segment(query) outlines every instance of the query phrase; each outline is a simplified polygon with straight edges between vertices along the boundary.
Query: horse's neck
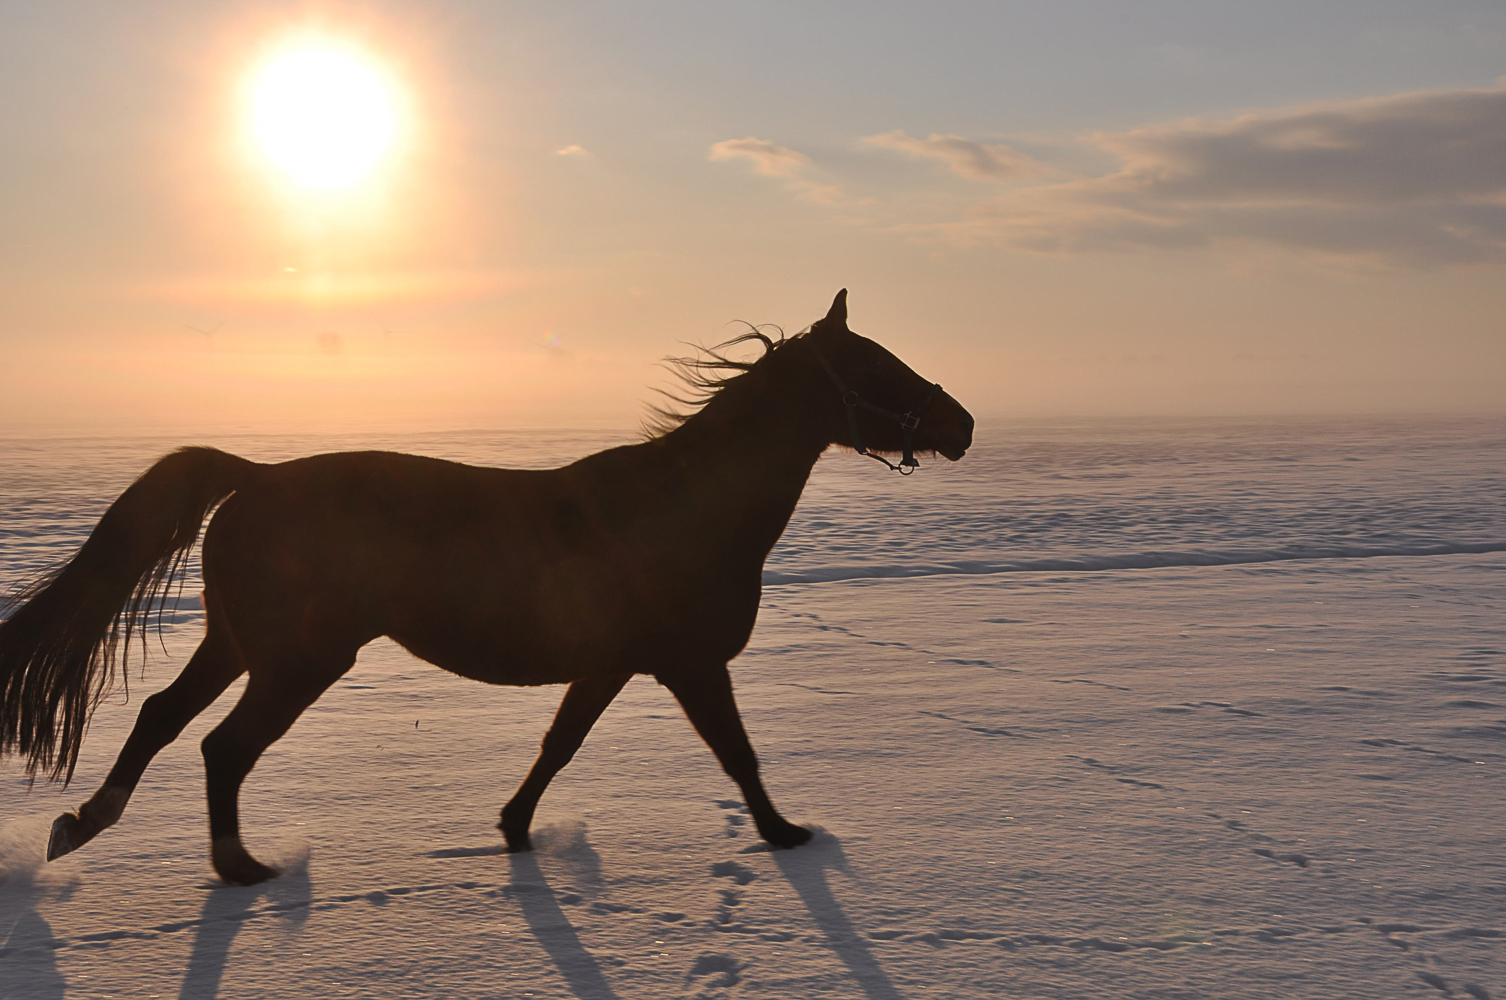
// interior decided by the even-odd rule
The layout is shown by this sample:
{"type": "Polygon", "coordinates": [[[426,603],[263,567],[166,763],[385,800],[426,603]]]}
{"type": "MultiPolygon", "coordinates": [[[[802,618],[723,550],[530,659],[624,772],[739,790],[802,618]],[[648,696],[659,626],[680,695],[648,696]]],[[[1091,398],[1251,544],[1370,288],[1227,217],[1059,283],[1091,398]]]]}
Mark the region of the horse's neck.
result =
{"type": "Polygon", "coordinates": [[[827,445],[812,429],[816,422],[808,414],[777,406],[760,406],[757,399],[736,401],[743,406],[727,406],[734,400],[714,400],[723,406],[709,406],[672,433],[666,443],[676,450],[694,490],[686,500],[727,532],[734,544],[758,543],[761,558],[778,539],[794,510],[815,462],[827,445]]]}

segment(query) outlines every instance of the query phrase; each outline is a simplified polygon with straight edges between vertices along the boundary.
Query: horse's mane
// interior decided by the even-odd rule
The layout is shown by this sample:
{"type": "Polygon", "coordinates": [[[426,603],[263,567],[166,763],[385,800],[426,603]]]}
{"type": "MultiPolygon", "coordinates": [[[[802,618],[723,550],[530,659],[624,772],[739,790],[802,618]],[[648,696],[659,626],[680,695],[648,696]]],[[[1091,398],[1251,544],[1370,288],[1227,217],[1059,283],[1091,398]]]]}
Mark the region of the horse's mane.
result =
{"type": "Polygon", "coordinates": [[[777,350],[802,335],[787,336],[782,328],[773,324],[756,325],[745,324],[747,331],[719,344],[709,347],[690,344],[696,353],[690,356],[664,358],[662,364],[683,386],[677,390],[659,388],[654,390],[667,401],[662,405],[649,405],[650,416],[644,421],[644,431],[649,438],[661,436],[679,427],[701,410],[716,395],[741,378],[777,350]],[[742,360],[729,356],[728,352],[742,344],[757,342],[762,348],[761,355],[751,360],[742,360]],[[765,331],[774,331],[771,338],[765,331]]]}

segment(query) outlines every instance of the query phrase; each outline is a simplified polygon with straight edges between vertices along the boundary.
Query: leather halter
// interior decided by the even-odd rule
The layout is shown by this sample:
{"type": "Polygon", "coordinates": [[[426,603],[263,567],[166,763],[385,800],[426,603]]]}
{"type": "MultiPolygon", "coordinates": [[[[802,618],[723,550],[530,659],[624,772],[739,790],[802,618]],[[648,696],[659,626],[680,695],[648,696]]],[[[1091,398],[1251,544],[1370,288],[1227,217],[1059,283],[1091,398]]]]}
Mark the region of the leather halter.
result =
{"type": "Polygon", "coordinates": [[[913,436],[920,423],[920,416],[943,390],[939,383],[931,383],[929,392],[923,400],[904,414],[900,414],[863,399],[856,391],[848,389],[845,383],[812,342],[807,339],[806,343],[834,384],[840,394],[845,407],[851,436],[851,444],[857,453],[877,460],[903,475],[911,475],[920,465],[913,453],[913,436]],[[870,452],[863,443],[857,417],[859,407],[897,422],[903,432],[903,454],[899,464],[894,464],[882,456],[870,452]]]}

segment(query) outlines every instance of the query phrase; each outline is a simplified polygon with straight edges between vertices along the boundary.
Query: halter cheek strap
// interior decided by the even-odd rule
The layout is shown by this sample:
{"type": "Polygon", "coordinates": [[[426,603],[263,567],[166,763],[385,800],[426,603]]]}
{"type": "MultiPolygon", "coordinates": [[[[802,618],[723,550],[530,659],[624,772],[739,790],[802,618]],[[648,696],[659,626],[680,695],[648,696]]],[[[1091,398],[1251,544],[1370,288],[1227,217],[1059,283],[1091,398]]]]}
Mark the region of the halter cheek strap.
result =
{"type": "Polygon", "coordinates": [[[903,475],[911,475],[920,465],[913,453],[913,438],[922,414],[942,390],[940,383],[932,383],[928,394],[920,403],[905,413],[900,414],[863,399],[856,391],[848,389],[842,379],[813,344],[807,341],[811,351],[836,386],[846,410],[852,445],[857,453],[874,459],[903,475]],[[903,432],[903,456],[897,465],[882,456],[870,452],[863,443],[857,413],[859,407],[897,422],[903,432]]]}

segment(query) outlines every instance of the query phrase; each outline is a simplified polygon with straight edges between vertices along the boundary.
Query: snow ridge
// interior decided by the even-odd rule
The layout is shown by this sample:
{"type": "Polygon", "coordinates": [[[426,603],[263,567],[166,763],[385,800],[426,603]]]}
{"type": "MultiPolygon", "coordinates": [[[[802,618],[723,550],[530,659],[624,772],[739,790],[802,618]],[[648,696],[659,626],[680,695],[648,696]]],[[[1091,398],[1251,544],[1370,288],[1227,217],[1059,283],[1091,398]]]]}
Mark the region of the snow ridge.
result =
{"type": "Polygon", "coordinates": [[[863,579],[924,577],[946,575],[989,575],[1018,572],[1065,572],[1237,565],[1298,560],[1405,557],[1506,552],[1506,541],[1466,543],[1444,542],[1403,545],[1297,545],[1273,549],[1161,551],[1122,554],[992,561],[976,560],[922,564],[885,564],[824,566],[801,570],[764,570],[762,581],[765,586],[834,582],[863,579]]]}

